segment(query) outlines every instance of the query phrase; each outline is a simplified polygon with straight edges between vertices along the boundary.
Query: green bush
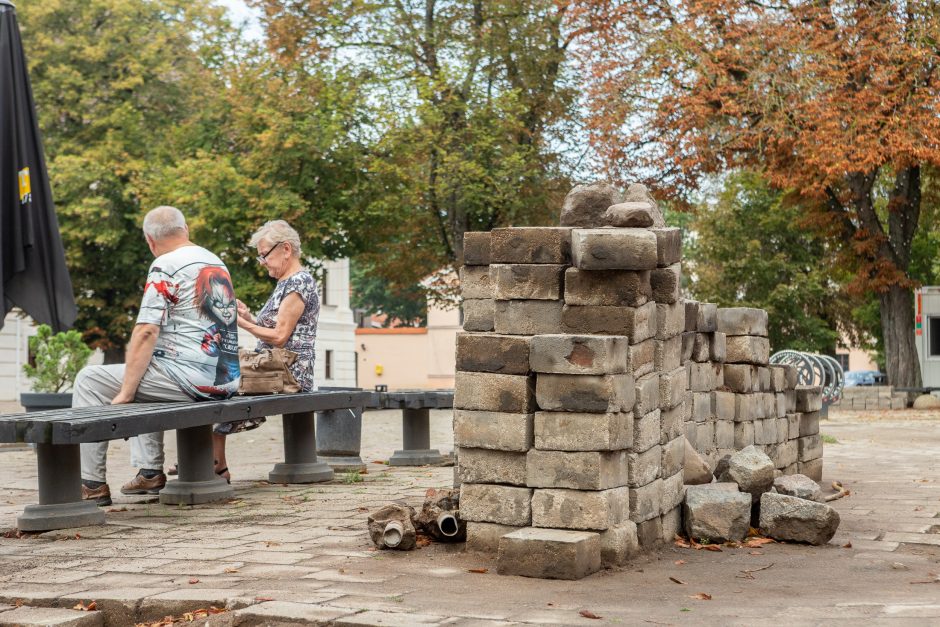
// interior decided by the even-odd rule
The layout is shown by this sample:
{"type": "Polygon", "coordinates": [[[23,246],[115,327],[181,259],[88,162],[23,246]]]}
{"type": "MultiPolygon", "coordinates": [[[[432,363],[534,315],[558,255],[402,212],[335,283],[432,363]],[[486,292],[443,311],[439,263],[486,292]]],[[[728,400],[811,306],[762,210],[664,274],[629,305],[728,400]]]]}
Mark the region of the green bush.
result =
{"type": "Polygon", "coordinates": [[[33,391],[38,392],[57,393],[71,386],[80,370],[85,366],[92,353],[91,349],[83,342],[81,334],[75,330],[53,334],[51,327],[44,324],[39,326],[37,334],[29,338],[29,351],[34,358],[35,366],[26,363],[23,368],[25,373],[33,382],[33,391]]]}

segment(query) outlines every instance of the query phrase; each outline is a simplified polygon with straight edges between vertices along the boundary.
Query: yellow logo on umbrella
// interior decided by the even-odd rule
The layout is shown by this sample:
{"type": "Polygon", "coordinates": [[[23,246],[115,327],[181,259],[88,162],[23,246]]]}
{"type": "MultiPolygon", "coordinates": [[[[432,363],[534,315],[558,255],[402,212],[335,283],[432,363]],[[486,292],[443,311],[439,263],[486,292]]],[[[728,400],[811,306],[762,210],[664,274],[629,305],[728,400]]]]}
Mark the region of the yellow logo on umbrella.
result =
{"type": "Polygon", "coordinates": [[[31,185],[29,168],[27,167],[18,172],[20,198],[21,204],[25,204],[31,202],[31,185]]]}

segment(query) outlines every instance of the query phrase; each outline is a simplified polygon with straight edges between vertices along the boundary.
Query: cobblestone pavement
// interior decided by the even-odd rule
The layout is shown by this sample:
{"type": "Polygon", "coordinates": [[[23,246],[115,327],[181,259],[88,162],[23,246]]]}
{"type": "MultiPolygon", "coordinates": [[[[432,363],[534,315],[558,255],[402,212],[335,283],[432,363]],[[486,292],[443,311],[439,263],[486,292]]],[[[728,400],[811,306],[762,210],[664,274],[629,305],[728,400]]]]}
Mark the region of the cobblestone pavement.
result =
{"type": "MultiPolygon", "coordinates": [[[[231,438],[230,457],[237,498],[230,502],[180,509],[117,496],[106,526],[56,532],[28,538],[0,538],[0,623],[119,625],[155,619],[213,605],[233,610],[210,619],[213,625],[252,624],[420,625],[592,624],[940,624],[940,414],[909,412],[834,412],[821,431],[837,441],[826,445],[824,479],[842,481],[852,494],[833,503],[842,516],[841,528],[829,546],[817,547],[777,544],[712,552],[666,546],[621,569],[605,571],[574,583],[497,576],[493,557],[466,552],[461,545],[432,545],[413,552],[373,551],[364,528],[367,512],[393,499],[419,506],[426,488],[446,486],[452,482],[452,468],[395,469],[379,463],[401,446],[399,412],[366,413],[363,456],[370,467],[362,482],[291,486],[271,485],[261,481],[281,455],[279,420],[273,419],[261,429],[231,438]],[[54,612],[93,600],[103,612],[54,612]],[[693,599],[700,591],[712,596],[711,600],[693,599]],[[585,618],[582,610],[602,618],[585,618]]],[[[0,453],[0,530],[9,529],[23,506],[36,500],[33,452],[2,449],[0,453]]],[[[113,493],[130,475],[127,443],[114,442],[108,473],[113,493]]],[[[432,414],[432,444],[446,451],[452,447],[449,412],[432,414]]],[[[167,437],[169,459],[173,459],[173,437],[167,437]]]]}

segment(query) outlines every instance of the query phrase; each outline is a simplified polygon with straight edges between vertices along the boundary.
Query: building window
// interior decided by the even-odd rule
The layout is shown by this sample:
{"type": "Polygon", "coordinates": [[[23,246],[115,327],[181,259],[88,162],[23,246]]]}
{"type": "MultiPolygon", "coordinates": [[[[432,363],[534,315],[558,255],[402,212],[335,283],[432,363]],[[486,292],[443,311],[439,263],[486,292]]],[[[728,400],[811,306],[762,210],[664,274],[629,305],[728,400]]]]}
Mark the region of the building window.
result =
{"type": "Polygon", "coordinates": [[[940,357],[940,317],[928,317],[928,338],[929,346],[928,357],[940,357]]]}
{"type": "Polygon", "coordinates": [[[329,380],[333,380],[333,350],[325,350],[325,379],[329,380]]]}
{"type": "Polygon", "coordinates": [[[326,305],[330,304],[328,301],[328,271],[325,267],[322,271],[321,284],[321,305],[326,305]]]}
{"type": "Polygon", "coordinates": [[[849,354],[836,354],[836,358],[841,367],[843,371],[849,370],[849,354]]]}

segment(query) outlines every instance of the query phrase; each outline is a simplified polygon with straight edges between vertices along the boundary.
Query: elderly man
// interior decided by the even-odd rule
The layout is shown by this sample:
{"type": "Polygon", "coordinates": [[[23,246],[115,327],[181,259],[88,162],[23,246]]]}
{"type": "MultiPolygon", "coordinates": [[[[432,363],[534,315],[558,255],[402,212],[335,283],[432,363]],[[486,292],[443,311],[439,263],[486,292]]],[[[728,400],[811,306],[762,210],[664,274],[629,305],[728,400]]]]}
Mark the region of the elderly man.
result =
{"type": "MultiPolygon", "coordinates": [[[[127,347],[125,364],[86,367],[80,372],[74,385],[73,406],[81,407],[138,402],[187,401],[228,398],[237,391],[240,379],[237,354],[237,305],[228,270],[216,255],[190,242],[188,228],[181,212],[174,207],[162,206],[150,211],[144,219],[143,230],[148,245],[155,258],[149,270],[138,317],[127,347]]],[[[163,432],[138,436],[131,439],[131,463],[139,469],[138,474],[121,488],[123,494],[156,494],[165,486],[163,432]]],[[[81,445],[82,493],[84,499],[93,499],[101,506],[111,505],[111,495],[106,479],[107,442],[81,445]]]]}

